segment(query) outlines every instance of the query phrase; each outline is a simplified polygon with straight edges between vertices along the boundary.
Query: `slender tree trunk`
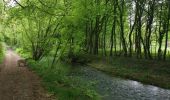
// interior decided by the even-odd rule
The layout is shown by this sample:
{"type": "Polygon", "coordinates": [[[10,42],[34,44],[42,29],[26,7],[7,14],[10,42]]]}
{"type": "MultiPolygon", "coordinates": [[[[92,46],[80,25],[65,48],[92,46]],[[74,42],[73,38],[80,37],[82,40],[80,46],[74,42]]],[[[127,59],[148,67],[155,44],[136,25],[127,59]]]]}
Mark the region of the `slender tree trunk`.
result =
{"type": "Polygon", "coordinates": [[[163,59],[166,60],[167,49],[168,43],[168,37],[169,27],[170,13],[170,0],[167,0],[168,12],[167,20],[166,23],[167,21],[166,30],[166,34],[165,32],[166,36],[165,43],[165,47],[163,59]]]}
{"type": "Polygon", "coordinates": [[[124,35],[124,11],[125,7],[124,9],[125,3],[125,1],[123,0],[121,0],[121,3],[119,11],[120,11],[120,34],[122,46],[123,46],[124,56],[127,56],[127,50],[126,41],[124,35]]]}

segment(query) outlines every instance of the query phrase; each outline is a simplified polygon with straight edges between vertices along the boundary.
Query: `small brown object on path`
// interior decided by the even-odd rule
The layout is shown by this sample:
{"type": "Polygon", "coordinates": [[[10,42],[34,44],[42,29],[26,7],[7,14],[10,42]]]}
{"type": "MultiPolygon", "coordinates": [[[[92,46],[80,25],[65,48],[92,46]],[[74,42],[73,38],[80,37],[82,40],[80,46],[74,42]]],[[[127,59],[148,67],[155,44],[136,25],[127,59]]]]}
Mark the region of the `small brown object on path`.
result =
{"type": "Polygon", "coordinates": [[[26,61],[25,59],[21,59],[17,60],[17,63],[18,67],[26,67],[27,66],[26,61]]]}
{"type": "Polygon", "coordinates": [[[48,94],[43,88],[41,85],[41,79],[34,73],[27,69],[29,68],[25,67],[18,67],[17,62],[20,58],[21,59],[18,55],[11,50],[8,50],[7,52],[6,50],[6,54],[4,62],[0,66],[1,71],[0,72],[0,100],[55,100],[54,97],[50,97],[46,96],[48,94]]]}

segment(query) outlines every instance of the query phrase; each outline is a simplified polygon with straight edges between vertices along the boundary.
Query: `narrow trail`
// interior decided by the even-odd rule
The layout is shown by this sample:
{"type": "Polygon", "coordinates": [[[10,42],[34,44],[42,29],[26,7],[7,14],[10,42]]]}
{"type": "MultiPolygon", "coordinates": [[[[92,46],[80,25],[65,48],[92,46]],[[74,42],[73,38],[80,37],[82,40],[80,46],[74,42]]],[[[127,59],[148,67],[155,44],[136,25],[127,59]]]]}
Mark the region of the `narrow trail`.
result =
{"type": "Polygon", "coordinates": [[[17,60],[21,59],[20,58],[18,55],[11,50],[7,50],[9,51],[6,51],[6,55],[5,58],[4,63],[0,65],[0,100],[53,100],[49,98],[48,98],[47,94],[41,86],[40,80],[38,76],[33,73],[34,72],[29,71],[27,67],[18,67],[17,64],[17,60]]]}

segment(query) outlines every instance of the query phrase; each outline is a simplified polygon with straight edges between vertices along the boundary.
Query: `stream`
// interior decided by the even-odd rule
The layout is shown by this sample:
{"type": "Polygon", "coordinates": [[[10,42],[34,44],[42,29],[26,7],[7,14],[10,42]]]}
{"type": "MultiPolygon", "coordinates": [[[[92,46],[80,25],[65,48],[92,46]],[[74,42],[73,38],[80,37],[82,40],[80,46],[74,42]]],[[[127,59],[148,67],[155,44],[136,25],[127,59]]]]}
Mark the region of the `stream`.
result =
{"type": "Polygon", "coordinates": [[[79,66],[75,68],[71,75],[73,77],[78,77],[87,82],[95,82],[95,84],[93,86],[96,91],[102,96],[102,100],[170,100],[170,90],[166,89],[163,89],[155,86],[149,85],[145,85],[139,82],[135,81],[112,77],[102,72],[90,67],[79,67],[79,66]]]}

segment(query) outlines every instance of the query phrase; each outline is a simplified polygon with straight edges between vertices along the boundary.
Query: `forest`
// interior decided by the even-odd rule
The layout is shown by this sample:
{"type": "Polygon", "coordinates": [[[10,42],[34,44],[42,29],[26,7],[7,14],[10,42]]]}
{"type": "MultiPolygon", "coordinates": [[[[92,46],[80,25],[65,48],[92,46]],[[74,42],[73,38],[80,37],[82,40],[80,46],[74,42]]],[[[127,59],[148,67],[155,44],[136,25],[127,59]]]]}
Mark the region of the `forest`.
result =
{"type": "MultiPolygon", "coordinates": [[[[1,62],[9,48],[26,60],[29,69],[35,72],[42,80],[43,87],[52,95],[49,96],[54,96],[61,100],[117,100],[121,99],[126,100],[126,96],[123,98],[110,97],[114,95],[108,93],[109,96],[104,96],[98,89],[96,90],[94,85],[99,84],[88,77],[92,77],[105,74],[109,77],[116,77],[138,81],[148,85],[152,85],[161,88],[168,89],[164,96],[165,100],[170,98],[168,95],[170,87],[170,34],[169,36],[170,28],[170,0],[1,0],[0,3],[0,57],[1,62]],[[82,78],[79,69],[83,70],[88,65],[87,79],[82,78]]],[[[162,98],[160,93],[155,99],[162,98]]],[[[139,95],[138,100],[143,100],[139,95]]],[[[108,85],[108,89],[113,86],[108,85]]],[[[134,100],[133,96],[130,100],[134,100]]],[[[123,91],[127,93],[129,91],[123,91]]]]}

